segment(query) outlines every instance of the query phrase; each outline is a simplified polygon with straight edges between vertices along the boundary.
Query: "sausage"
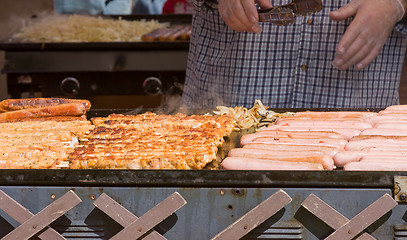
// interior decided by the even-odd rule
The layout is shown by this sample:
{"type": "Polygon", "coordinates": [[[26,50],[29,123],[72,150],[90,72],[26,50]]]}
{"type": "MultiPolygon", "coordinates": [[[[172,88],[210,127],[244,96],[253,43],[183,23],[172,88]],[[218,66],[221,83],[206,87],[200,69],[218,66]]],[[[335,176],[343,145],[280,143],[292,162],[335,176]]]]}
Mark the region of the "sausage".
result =
{"type": "Polygon", "coordinates": [[[380,122],[375,125],[375,128],[386,129],[396,129],[407,130],[407,122],[399,121],[386,121],[384,122],[380,122]]]}
{"type": "Polygon", "coordinates": [[[183,40],[187,40],[185,34],[187,34],[188,30],[189,32],[191,27],[190,25],[188,26],[181,26],[181,28],[173,33],[169,35],[167,40],[172,41],[174,41],[178,39],[183,40]]]}
{"type": "Polygon", "coordinates": [[[306,131],[292,131],[270,130],[264,130],[256,133],[244,135],[241,139],[241,145],[243,146],[250,143],[254,138],[264,136],[279,138],[279,137],[294,138],[325,138],[323,137],[332,138],[343,138],[339,133],[333,132],[328,132],[316,131],[312,132],[306,131]]]}
{"type": "Polygon", "coordinates": [[[385,162],[381,163],[377,162],[370,162],[372,163],[366,162],[351,162],[347,164],[342,168],[346,171],[407,171],[407,161],[406,163],[396,162],[385,162]]]}
{"type": "Polygon", "coordinates": [[[356,118],[367,118],[372,117],[377,115],[378,114],[374,112],[354,111],[337,111],[323,112],[309,111],[306,111],[302,112],[297,112],[293,115],[296,117],[307,117],[312,119],[316,118],[335,119],[356,118]]]}
{"type": "Polygon", "coordinates": [[[382,151],[341,151],[343,152],[338,152],[333,158],[335,165],[336,166],[341,167],[345,165],[350,162],[356,162],[367,156],[375,156],[383,158],[390,157],[395,157],[406,156],[407,158],[407,152],[402,152],[382,151]]]}
{"type": "Polygon", "coordinates": [[[327,138],[310,139],[292,138],[284,138],[262,137],[257,137],[251,142],[256,143],[278,144],[300,145],[322,146],[339,147],[344,147],[347,143],[347,141],[343,139],[327,138]]]}
{"type": "Polygon", "coordinates": [[[360,135],[368,135],[385,136],[407,136],[407,129],[395,129],[377,128],[374,128],[370,129],[366,129],[361,132],[360,135]]]}
{"type": "Polygon", "coordinates": [[[175,25],[168,28],[170,30],[163,33],[158,36],[158,40],[163,41],[173,41],[169,38],[172,37],[170,36],[174,34],[181,29],[182,29],[182,26],[180,25],[175,25]]]}
{"type": "Polygon", "coordinates": [[[3,111],[14,111],[26,109],[31,108],[38,108],[54,106],[62,104],[73,103],[79,103],[83,104],[87,112],[90,109],[91,105],[90,101],[86,100],[75,99],[55,98],[24,98],[22,99],[10,99],[4,100],[0,102],[0,109],[3,109],[3,111]]]}
{"type": "Polygon", "coordinates": [[[307,131],[311,132],[318,131],[330,131],[339,133],[345,139],[349,139],[360,134],[361,130],[347,128],[319,127],[293,127],[277,125],[272,125],[268,127],[263,130],[271,130],[292,131],[307,131]]]}
{"type": "Polygon", "coordinates": [[[243,149],[249,148],[250,149],[260,149],[276,151],[294,151],[311,152],[313,151],[322,152],[327,155],[333,157],[339,152],[343,151],[343,149],[339,147],[318,146],[300,145],[285,145],[271,144],[255,143],[251,143],[244,146],[243,149]]]}
{"type": "Polygon", "coordinates": [[[86,107],[81,103],[68,103],[54,106],[37,108],[33,108],[14,111],[6,112],[0,114],[0,122],[4,122],[11,121],[18,119],[33,118],[52,117],[57,116],[80,116],[86,113],[86,107]]]}
{"type": "Polygon", "coordinates": [[[393,105],[389,106],[386,109],[385,107],[385,111],[406,111],[407,113],[407,105],[393,105]]]}
{"type": "Polygon", "coordinates": [[[370,156],[363,156],[360,160],[360,162],[381,162],[379,163],[386,162],[407,162],[407,156],[400,155],[398,156],[390,155],[378,156],[372,155],[370,156]]]}
{"type": "Polygon", "coordinates": [[[231,157],[227,157],[222,161],[221,166],[223,169],[234,170],[325,170],[321,164],[304,162],[296,162],[278,161],[261,159],[253,158],[231,157]]]}
{"type": "Polygon", "coordinates": [[[276,125],[288,126],[293,127],[324,128],[334,128],[340,126],[340,128],[345,128],[361,130],[374,127],[372,125],[364,121],[358,120],[311,120],[313,119],[306,120],[302,119],[294,120],[285,120],[284,118],[280,118],[276,120],[276,125]]]}
{"type": "Polygon", "coordinates": [[[334,168],[334,163],[332,158],[320,152],[313,153],[309,152],[295,153],[297,152],[283,152],[255,149],[250,149],[236,148],[238,149],[233,149],[228,153],[228,157],[238,157],[253,158],[273,160],[279,161],[298,162],[305,162],[323,164],[324,169],[331,170],[334,168]]]}
{"type": "Polygon", "coordinates": [[[385,115],[395,116],[399,115],[402,116],[407,115],[407,111],[397,111],[387,110],[383,110],[378,112],[378,116],[387,116],[385,115]]]}
{"type": "Polygon", "coordinates": [[[142,35],[141,39],[144,41],[149,41],[147,42],[153,41],[157,41],[159,37],[160,36],[165,33],[171,30],[168,29],[170,28],[160,28],[153,30],[153,31],[146,34],[142,35]]]}
{"type": "Polygon", "coordinates": [[[185,32],[182,33],[180,38],[185,41],[190,40],[192,31],[192,26],[190,25],[189,24],[186,28],[185,32]]]}
{"type": "Polygon", "coordinates": [[[359,135],[361,136],[356,136],[349,140],[350,142],[353,141],[365,141],[378,142],[376,141],[385,142],[400,143],[407,142],[407,136],[389,136],[371,135],[359,135]]]}
{"type": "Polygon", "coordinates": [[[401,144],[400,143],[396,144],[393,142],[372,141],[371,141],[350,141],[352,142],[348,142],[345,146],[345,150],[364,150],[385,151],[406,151],[407,149],[407,143],[401,144]]]}
{"type": "Polygon", "coordinates": [[[399,120],[407,121],[407,114],[403,115],[394,116],[389,114],[390,115],[386,115],[376,116],[366,119],[365,121],[369,122],[372,126],[374,126],[379,123],[381,122],[399,120]]]}

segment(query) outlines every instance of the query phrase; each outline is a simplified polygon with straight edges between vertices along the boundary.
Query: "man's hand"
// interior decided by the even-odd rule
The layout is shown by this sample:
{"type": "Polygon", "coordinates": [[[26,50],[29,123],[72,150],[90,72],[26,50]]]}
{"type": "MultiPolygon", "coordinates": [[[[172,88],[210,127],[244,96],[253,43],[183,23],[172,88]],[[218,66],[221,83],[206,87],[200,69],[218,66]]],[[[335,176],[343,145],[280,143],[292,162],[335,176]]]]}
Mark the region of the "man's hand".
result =
{"type": "Polygon", "coordinates": [[[342,21],[353,16],[355,17],[337,46],[337,55],[332,63],[340,70],[344,70],[354,65],[356,70],[360,70],[364,68],[374,60],[380,52],[396,23],[403,17],[404,11],[398,0],[353,0],[348,4],[337,10],[330,13],[330,18],[335,21],[342,21]]]}
{"type": "MultiPolygon", "coordinates": [[[[241,32],[243,31],[259,33],[261,32],[261,28],[258,22],[258,14],[257,10],[255,6],[255,0],[218,0],[218,6],[220,15],[227,25],[229,27],[234,30],[241,32]]],[[[271,0],[257,0],[257,2],[261,8],[268,8],[272,7],[271,0]]]]}

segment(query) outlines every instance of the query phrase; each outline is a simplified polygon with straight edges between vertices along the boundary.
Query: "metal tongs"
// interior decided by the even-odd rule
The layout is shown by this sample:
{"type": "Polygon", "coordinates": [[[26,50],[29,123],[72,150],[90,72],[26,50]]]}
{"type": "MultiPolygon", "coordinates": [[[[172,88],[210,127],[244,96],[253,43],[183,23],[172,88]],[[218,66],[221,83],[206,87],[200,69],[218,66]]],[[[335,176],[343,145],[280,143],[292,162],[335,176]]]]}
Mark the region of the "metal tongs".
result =
{"type": "Polygon", "coordinates": [[[321,0],[292,0],[292,2],[288,4],[274,7],[266,9],[258,9],[259,17],[259,22],[270,22],[277,25],[284,26],[288,24],[291,24],[295,22],[295,16],[301,15],[302,16],[320,11],[323,8],[321,0]]]}

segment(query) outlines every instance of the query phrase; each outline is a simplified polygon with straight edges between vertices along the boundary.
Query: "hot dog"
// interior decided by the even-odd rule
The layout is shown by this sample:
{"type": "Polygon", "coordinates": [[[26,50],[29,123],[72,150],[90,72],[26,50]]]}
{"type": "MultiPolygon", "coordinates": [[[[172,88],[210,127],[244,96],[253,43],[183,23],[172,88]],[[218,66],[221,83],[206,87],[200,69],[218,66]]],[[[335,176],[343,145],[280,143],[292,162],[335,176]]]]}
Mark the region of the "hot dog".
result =
{"type": "Polygon", "coordinates": [[[310,118],[318,118],[333,119],[354,118],[368,118],[377,115],[377,113],[373,112],[366,112],[354,111],[356,112],[350,111],[340,111],[324,112],[306,111],[304,112],[297,112],[293,115],[296,117],[302,116],[310,118]]]}
{"type": "Polygon", "coordinates": [[[394,129],[376,128],[372,128],[370,129],[366,129],[361,132],[360,135],[368,135],[385,136],[407,136],[407,129],[394,129]]]}
{"type": "Polygon", "coordinates": [[[399,143],[403,143],[407,142],[407,136],[390,136],[372,135],[359,135],[361,136],[356,136],[349,140],[350,142],[353,141],[365,141],[378,142],[376,141],[383,142],[389,142],[397,144],[399,143]]]}
{"type": "Polygon", "coordinates": [[[380,122],[375,125],[375,128],[386,129],[395,129],[406,130],[407,128],[407,122],[399,121],[387,121],[383,122],[380,122]]]}
{"type": "Polygon", "coordinates": [[[405,115],[397,115],[399,116],[387,115],[376,116],[366,119],[365,121],[369,122],[372,126],[376,126],[375,125],[381,122],[392,121],[396,121],[400,120],[407,121],[407,114],[405,115]]]}
{"type": "Polygon", "coordinates": [[[257,137],[251,142],[256,143],[276,144],[280,144],[285,145],[285,144],[292,145],[302,145],[321,146],[340,147],[344,147],[347,143],[347,141],[343,139],[327,138],[310,139],[290,138],[284,138],[262,137],[257,137]]]}
{"type": "Polygon", "coordinates": [[[330,131],[339,133],[345,139],[349,139],[360,134],[361,130],[347,128],[329,127],[293,127],[277,125],[272,125],[268,127],[263,130],[272,130],[293,131],[307,131],[311,132],[318,131],[330,131]]]}
{"type": "Polygon", "coordinates": [[[391,106],[387,106],[389,107],[385,108],[385,111],[407,111],[407,105],[393,105],[391,106]]]}
{"type": "Polygon", "coordinates": [[[265,136],[279,138],[279,137],[298,138],[343,138],[339,133],[333,132],[328,132],[316,131],[312,132],[306,131],[291,131],[271,130],[264,130],[256,133],[244,135],[241,139],[241,145],[243,146],[251,142],[254,138],[265,136]]]}
{"type": "Polygon", "coordinates": [[[62,104],[73,103],[79,103],[83,104],[87,112],[90,109],[91,105],[90,101],[86,100],[75,99],[55,98],[24,98],[22,99],[10,99],[4,100],[0,102],[0,110],[1,108],[4,112],[7,111],[14,111],[32,108],[40,108],[54,106],[62,104]]]}
{"type": "Polygon", "coordinates": [[[386,110],[382,110],[384,111],[379,111],[378,114],[378,116],[382,116],[389,115],[395,116],[399,115],[402,116],[407,114],[407,112],[405,111],[398,111],[386,110]]]}
{"type": "Polygon", "coordinates": [[[324,170],[323,166],[320,164],[304,162],[296,162],[278,161],[262,159],[253,158],[231,157],[227,157],[222,161],[221,165],[223,169],[236,170],[324,170]]]}
{"type": "Polygon", "coordinates": [[[311,152],[313,151],[322,152],[327,155],[331,157],[333,157],[339,152],[343,151],[344,150],[340,147],[317,146],[301,145],[288,145],[269,144],[255,143],[251,143],[244,146],[243,149],[249,148],[250,149],[260,149],[276,151],[283,151],[281,152],[290,151],[311,152]]]}
{"type": "Polygon", "coordinates": [[[320,152],[310,153],[312,152],[305,152],[301,153],[291,152],[290,153],[274,151],[255,149],[250,149],[236,148],[238,149],[233,149],[228,153],[228,157],[236,157],[253,158],[273,160],[279,161],[298,162],[318,163],[323,165],[325,169],[330,170],[334,169],[334,163],[332,158],[320,152]]]}
{"type": "Polygon", "coordinates": [[[156,29],[149,33],[143,35],[141,38],[144,41],[157,41],[159,37],[160,36],[170,31],[170,29],[168,28],[158,28],[160,29],[156,29]]]}
{"type": "Polygon", "coordinates": [[[350,150],[364,150],[383,151],[406,151],[407,149],[407,144],[405,143],[384,142],[380,141],[351,141],[346,144],[345,149],[345,150],[349,151],[350,150]]]}
{"type": "Polygon", "coordinates": [[[276,120],[276,125],[294,127],[298,127],[319,128],[334,128],[338,126],[342,128],[347,128],[352,129],[363,130],[368,128],[372,128],[372,125],[364,121],[358,120],[306,120],[302,119],[294,120],[286,120],[283,118],[276,120]]]}
{"type": "Polygon", "coordinates": [[[86,107],[81,103],[68,103],[54,106],[37,108],[26,109],[1,113],[0,116],[0,122],[5,122],[14,120],[18,119],[33,118],[52,117],[57,116],[80,116],[86,113],[86,107]]]}
{"type": "Polygon", "coordinates": [[[407,169],[407,163],[396,162],[382,162],[384,163],[374,162],[370,163],[366,162],[350,162],[344,166],[344,170],[347,171],[406,171],[407,169]]]}
{"type": "Polygon", "coordinates": [[[333,157],[335,165],[336,166],[341,167],[345,165],[350,162],[355,162],[359,161],[363,158],[369,156],[373,156],[382,158],[395,157],[399,157],[403,156],[407,157],[407,152],[402,152],[382,151],[343,151],[338,153],[333,157]]]}

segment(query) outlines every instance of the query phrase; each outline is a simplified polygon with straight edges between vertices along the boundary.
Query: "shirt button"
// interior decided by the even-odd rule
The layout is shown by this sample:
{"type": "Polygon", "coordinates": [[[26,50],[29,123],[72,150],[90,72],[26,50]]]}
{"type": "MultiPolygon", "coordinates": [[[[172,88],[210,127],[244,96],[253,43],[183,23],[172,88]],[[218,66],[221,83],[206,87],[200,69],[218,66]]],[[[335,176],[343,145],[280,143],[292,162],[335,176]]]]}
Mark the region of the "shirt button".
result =
{"type": "Polygon", "coordinates": [[[307,65],[306,64],[302,64],[300,67],[302,71],[306,71],[307,69],[307,65]]]}
{"type": "Polygon", "coordinates": [[[313,18],[312,20],[311,18],[307,20],[307,24],[309,25],[313,25],[313,18]]]}

